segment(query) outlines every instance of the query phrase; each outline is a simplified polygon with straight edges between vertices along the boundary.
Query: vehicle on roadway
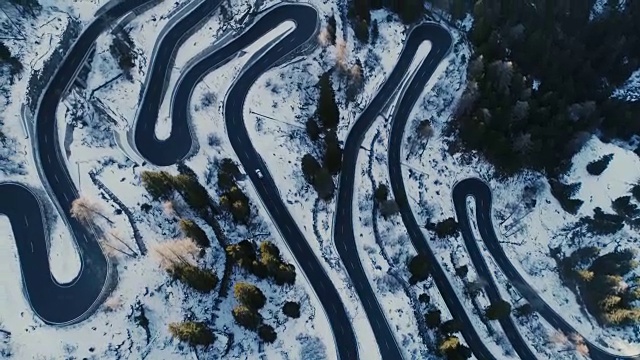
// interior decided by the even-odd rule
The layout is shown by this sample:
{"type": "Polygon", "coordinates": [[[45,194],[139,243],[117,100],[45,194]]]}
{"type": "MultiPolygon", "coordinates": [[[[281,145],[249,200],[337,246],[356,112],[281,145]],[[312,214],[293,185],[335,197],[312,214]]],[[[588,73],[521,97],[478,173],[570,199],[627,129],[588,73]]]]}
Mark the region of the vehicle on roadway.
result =
{"type": "Polygon", "coordinates": [[[263,176],[262,172],[258,169],[256,169],[255,172],[257,174],[258,178],[262,179],[263,177],[263,176]]]}

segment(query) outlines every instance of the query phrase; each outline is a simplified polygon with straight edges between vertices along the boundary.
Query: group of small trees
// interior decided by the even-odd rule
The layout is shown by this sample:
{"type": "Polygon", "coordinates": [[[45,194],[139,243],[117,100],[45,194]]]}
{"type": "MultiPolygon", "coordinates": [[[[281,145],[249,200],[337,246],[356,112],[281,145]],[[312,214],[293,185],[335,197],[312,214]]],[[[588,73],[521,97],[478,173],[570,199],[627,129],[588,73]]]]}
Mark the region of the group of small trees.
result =
{"type": "Polygon", "coordinates": [[[623,325],[640,322],[640,308],[635,305],[640,298],[640,284],[637,279],[631,282],[625,281],[625,277],[637,268],[638,262],[635,258],[636,252],[630,249],[619,250],[602,255],[597,247],[584,247],[575,251],[569,256],[560,261],[561,273],[564,279],[577,284],[587,309],[592,314],[602,323],[608,325],[623,325]]]}
{"type": "MultiPolygon", "coordinates": [[[[424,314],[426,324],[428,328],[435,330],[438,341],[438,349],[441,355],[450,360],[461,360],[470,358],[472,354],[471,350],[466,346],[460,343],[459,338],[454,334],[461,330],[462,326],[460,322],[454,318],[443,322],[440,310],[431,305],[430,309],[424,314]]],[[[427,294],[421,294],[420,299],[421,302],[427,303],[431,300],[427,294]]]]}
{"type": "Polygon", "coordinates": [[[243,240],[236,244],[227,246],[226,251],[229,257],[240,267],[252,274],[260,278],[272,278],[277,285],[294,284],[296,275],[294,266],[283,261],[279,250],[272,242],[268,241],[262,242],[259,247],[259,258],[254,245],[248,240],[243,240]]]}
{"type": "Polygon", "coordinates": [[[221,160],[218,172],[218,188],[221,193],[220,202],[223,208],[229,212],[236,223],[246,224],[250,221],[251,209],[248,197],[237,184],[237,180],[241,173],[237,165],[230,159],[226,158],[221,160]]]}
{"type": "Polygon", "coordinates": [[[565,184],[559,180],[554,179],[550,179],[549,182],[551,190],[551,194],[557,199],[563,210],[571,214],[576,214],[583,203],[583,201],[579,199],[573,199],[572,197],[577,193],[581,186],[581,183],[577,183],[565,184]]]}
{"type": "Polygon", "coordinates": [[[171,200],[176,192],[180,194],[185,201],[192,209],[206,220],[215,214],[217,210],[215,204],[204,187],[198,181],[196,175],[191,172],[191,170],[185,167],[179,167],[179,171],[182,170],[179,175],[173,175],[165,171],[146,171],[142,172],[141,177],[143,185],[154,200],[171,200]]]}
{"type": "Polygon", "coordinates": [[[258,312],[266,303],[266,298],[260,289],[254,285],[242,282],[237,282],[234,287],[234,295],[240,304],[233,309],[233,316],[237,323],[241,326],[251,330],[256,331],[263,321],[262,317],[258,312]]]}
{"type": "Polygon", "coordinates": [[[306,181],[313,186],[321,199],[328,200],[333,197],[335,190],[335,184],[332,177],[340,172],[342,165],[342,149],[338,140],[337,133],[340,117],[339,109],[335,99],[335,94],[330,77],[331,73],[326,71],[320,78],[318,84],[320,91],[317,109],[314,115],[308,119],[305,125],[308,136],[315,143],[322,140],[321,144],[323,153],[322,164],[311,154],[307,154],[302,157],[301,164],[303,175],[306,181]]]}
{"type": "Polygon", "coordinates": [[[625,217],[618,214],[609,214],[604,212],[600,207],[595,207],[593,216],[589,217],[583,217],[579,220],[579,224],[585,227],[588,232],[595,235],[612,235],[616,233],[624,227],[625,217]]]}
{"type": "Polygon", "coordinates": [[[254,285],[242,282],[238,282],[234,287],[234,294],[239,303],[232,311],[232,315],[237,323],[244,328],[257,332],[260,338],[265,342],[272,343],[277,339],[277,334],[272,326],[263,323],[263,318],[258,311],[266,305],[266,298],[260,289],[254,285]]]}

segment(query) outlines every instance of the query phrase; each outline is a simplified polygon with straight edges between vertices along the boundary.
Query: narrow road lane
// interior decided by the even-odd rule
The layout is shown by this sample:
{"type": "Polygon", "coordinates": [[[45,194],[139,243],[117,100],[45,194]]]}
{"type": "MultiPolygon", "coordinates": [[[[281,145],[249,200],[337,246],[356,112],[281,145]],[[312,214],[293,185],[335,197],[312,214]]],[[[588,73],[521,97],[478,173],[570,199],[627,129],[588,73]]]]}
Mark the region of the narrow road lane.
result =
{"type": "MultiPolygon", "coordinates": [[[[472,196],[476,203],[476,218],[479,232],[486,246],[503,273],[509,281],[520,293],[551,326],[565,334],[578,334],[580,333],[539,296],[537,292],[520,274],[510,261],[498,239],[492,223],[492,196],[490,187],[480,179],[474,178],[468,178],[457,183],[453,189],[453,199],[458,220],[468,250],[475,262],[484,259],[471,228],[466,200],[467,196],[472,196]]],[[[625,356],[619,356],[611,354],[584,338],[589,350],[589,356],[595,360],[634,359],[640,359],[640,354],[625,356]]],[[[497,293],[497,289],[491,274],[485,265],[479,273],[486,280],[491,280],[490,285],[497,293]]]]}

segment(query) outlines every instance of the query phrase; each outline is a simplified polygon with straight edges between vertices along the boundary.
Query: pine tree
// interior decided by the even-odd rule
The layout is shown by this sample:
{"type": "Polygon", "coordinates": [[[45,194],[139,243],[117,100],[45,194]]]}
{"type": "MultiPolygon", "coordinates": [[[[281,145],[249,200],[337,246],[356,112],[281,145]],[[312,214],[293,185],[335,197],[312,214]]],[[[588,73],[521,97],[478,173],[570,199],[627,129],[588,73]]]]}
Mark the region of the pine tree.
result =
{"type": "Polygon", "coordinates": [[[434,329],[441,325],[441,311],[436,309],[431,309],[425,314],[425,318],[427,326],[432,329],[434,329]]]}
{"type": "Polygon", "coordinates": [[[165,171],[156,172],[150,171],[143,171],[141,175],[142,182],[145,188],[154,199],[169,199],[175,189],[175,184],[173,178],[173,176],[165,171]]]}
{"type": "Polygon", "coordinates": [[[255,250],[253,246],[249,240],[243,240],[236,244],[229,245],[225,248],[226,252],[236,264],[245,269],[251,269],[253,262],[256,261],[256,255],[255,250]]]}
{"type": "Polygon", "coordinates": [[[375,190],[374,195],[374,197],[378,203],[380,203],[388,199],[389,190],[388,187],[384,184],[379,184],[375,190]]]}
{"type": "Polygon", "coordinates": [[[288,301],[283,306],[282,310],[284,314],[292,318],[299,318],[300,316],[300,305],[298,302],[288,301]]]}
{"type": "Polygon", "coordinates": [[[317,173],[312,184],[317,193],[319,198],[323,200],[330,200],[334,196],[335,190],[335,184],[331,175],[325,168],[320,168],[317,173]]]}
{"type": "Polygon", "coordinates": [[[335,98],[335,94],[330,77],[330,72],[326,72],[321,75],[318,83],[320,90],[320,94],[317,111],[320,122],[325,130],[337,128],[339,121],[340,113],[335,98]]]}
{"type": "Polygon", "coordinates": [[[177,187],[185,201],[191,208],[199,213],[207,213],[212,202],[212,201],[206,189],[198,182],[197,178],[185,174],[181,174],[173,178],[177,187]]]}
{"type": "Polygon", "coordinates": [[[426,255],[422,254],[418,254],[411,258],[408,264],[408,269],[412,276],[409,280],[410,284],[415,284],[418,282],[426,280],[430,274],[429,269],[429,264],[426,255]]]}
{"type": "Polygon", "coordinates": [[[241,326],[250,330],[257,330],[258,326],[262,323],[262,316],[256,311],[244,305],[238,305],[233,309],[232,314],[237,324],[241,326]]]}
{"type": "Polygon", "coordinates": [[[307,182],[311,184],[313,183],[316,175],[321,167],[317,160],[310,154],[305,154],[301,160],[301,166],[304,178],[307,182]]]}
{"type": "Polygon", "coordinates": [[[245,306],[257,310],[262,308],[266,303],[266,298],[260,289],[254,285],[244,282],[239,282],[234,285],[234,295],[239,302],[245,306]]]}
{"type": "Polygon", "coordinates": [[[169,274],[195,290],[202,293],[209,293],[215,288],[218,282],[218,278],[214,273],[209,270],[202,269],[194,265],[183,263],[179,263],[168,269],[169,274]]]}
{"type": "Polygon", "coordinates": [[[188,321],[186,322],[169,324],[169,330],[172,335],[182,341],[194,346],[200,345],[205,346],[212,344],[215,340],[215,336],[205,323],[188,321]]]}
{"type": "Polygon", "coordinates": [[[596,176],[597,176],[603,173],[606,169],[613,158],[613,154],[609,154],[604,156],[597,160],[593,161],[588,164],[586,168],[589,174],[596,176]]]}
{"type": "Polygon", "coordinates": [[[314,118],[310,118],[306,121],[305,126],[307,134],[312,141],[316,141],[319,139],[321,132],[316,120],[314,118]]]}
{"type": "Polygon", "coordinates": [[[197,225],[196,223],[191,220],[186,219],[182,219],[179,221],[179,225],[183,233],[188,237],[192,239],[201,247],[206,248],[210,247],[210,241],[204,230],[197,225]]]}

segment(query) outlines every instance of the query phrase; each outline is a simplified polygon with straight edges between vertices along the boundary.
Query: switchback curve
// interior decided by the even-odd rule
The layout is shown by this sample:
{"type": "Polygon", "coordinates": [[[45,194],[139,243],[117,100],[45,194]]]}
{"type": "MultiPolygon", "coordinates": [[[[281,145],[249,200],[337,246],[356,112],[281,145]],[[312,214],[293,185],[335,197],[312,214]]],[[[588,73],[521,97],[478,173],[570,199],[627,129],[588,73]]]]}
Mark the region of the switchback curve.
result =
{"type": "MultiPolygon", "coordinates": [[[[399,206],[402,219],[412,243],[416,250],[427,257],[431,275],[453,317],[459,321],[462,325],[461,333],[477,359],[496,359],[486,346],[475,330],[472,322],[433,252],[424,238],[421,228],[414,216],[410,206],[404,185],[401,168],[401,150],[404,131],[411,111],[423,89],[441,61],[446,56],[451,44],[451,38],[442,52],[437,52],[435,45],[418,70],[400,98],[395,111],[392,116],[392,124],[388,155],[388,164],[391,186],[395,199],[399,206]]],[[[524,357],[531,359],[536,357],[524,357]]]]}
{"type": "MultiPolygon", "coordinates": [[[[231,144],[264,203],[321,302],[333,331],[339,356],[343,360],[358,358],[358,345],[348,316],[338,293],[280,198],[277,188],[260,157],[252,146],[243,119],[243,105],[249,89],[261,74],[313,37],[319,22],[316,10],[311,6],[300,4],[287,4],[275,7],[230,42],[196,62],[181,76],[172,100],[172,131],[167,139],[161,140],[156,137],[154,130],[157,112],[160,106],[161,96],[145,96],[141,108],[149,112],[141,114],[136,123],[135,145],[147,160],[158,166],[170,165],[188,156],[193,141],[188,120],[192,90],[204,75],[223,65],[240,51],[286,20],[294,20],[296,28],[249,66],[236,80],[225,98],[224,113],[226,125],[231,144]],[[260,180],[252,169],[261,168],[264,175],[260,180]]],[[[166,69],[159,68],[152,70],[159,74],[166,74],[166,69]]]]}
{"type": "Polygon", "coordinates": [[[85,29],[73,45],[44,89],[39,102],[35,118],[34,154],[40,176],[52,199],[69,229],[80,255],[81,267],[79,274],[69,283],[63,284],[56,281],[50,273],[46,227],[42,206],[37,197],[27,188],[19,184],[9,183],[0,184],[0,212],[9,218],[17,246],[26,297],[35,314],[44,322],[51,325],[67,325],[83,320],[96,308],[109,283],[110,267],[94,234],[70,216],[71,203],[78,197],[78,192],[69,174],[58,145],[56,121],[56,110],[61,98],[88,54],[98,36],[116,20],[137,8],[150,4],[155,0],[131,0],[118,2],[101,12],[85,29]]]}
{"type": "MultiPolygon", "coordinates": [[[[476,203],[476,218],[479,232],[488,250],[508,280],[545,320],[556,329],[566,334],[578,334],[580,333],[540,297],[535,289],[527,282],[513,265],[504,251],[495,232],[492,220],[492,195],[490,187],[483,181],[477,178],[467,178],[455,184],[452,195],[457,216],[468,251],[472,257],[483,257],[471,229],[470,222],[466,200],[469,196],[473,197],[476,203]]],[[[595,360],[634,359],[640,359],[640,354],[627,356],[613,355],[588,340],[584,337],[584,341],[588,348],[590,357],[595,360]]],[[[488,273],[482,275],[485,279],[490,278],[492,274],[488,273]]]]}
{"type": "MultiPolygon", "coordinates": [[[[338,252],[353,283],[354,287],[360,298],[379,345],[383,358],[398,359],[402,356],[395,338],[360,261],[356,241],[354,236],[353,217],[352,211],[357,159],[363,139],[368,130],[390,100],[395,96],[398,87],[404,78],[420,45],[425,41],[431,41],[432,47],[428,58],[437,64],[443,58],[451,44],[452,39],[449,33],[439,25],[429,23],[417,26],[411,30],[406,40],[401,54],[394,68],[371,102],[354,123],[344,143],[342,170],[339,176],[339,185],[337,196],[336,214],[334,220],[333,237],[338,252]]],[[[428,68],[426,59],[420,68],[428,77],[431,73],[424,70],[428,68]]]]}

